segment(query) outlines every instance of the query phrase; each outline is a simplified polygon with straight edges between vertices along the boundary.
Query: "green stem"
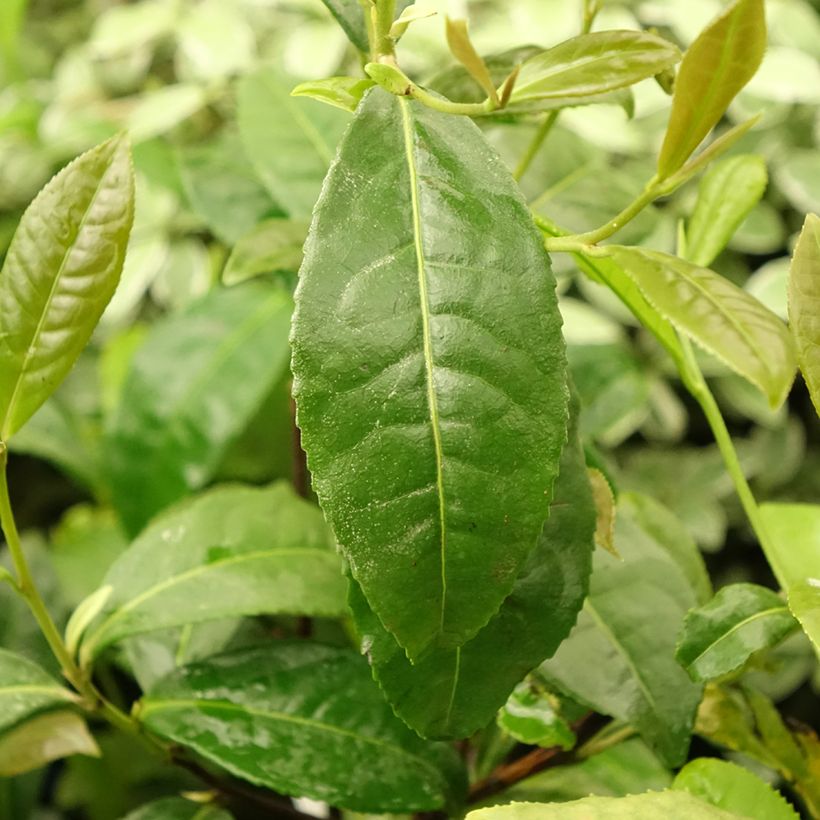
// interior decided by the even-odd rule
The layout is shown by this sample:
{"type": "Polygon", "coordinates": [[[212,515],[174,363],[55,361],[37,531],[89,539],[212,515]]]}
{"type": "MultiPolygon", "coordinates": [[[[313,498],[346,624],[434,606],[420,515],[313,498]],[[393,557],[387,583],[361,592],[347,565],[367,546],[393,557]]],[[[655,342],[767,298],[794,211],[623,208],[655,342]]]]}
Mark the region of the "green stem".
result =
{"type": "Polygon", "coordinates": [[[585,34],[590,32],[595,18],[600,10],[600,4],[599,0],[584,0],[582,27],[582,33],[585,34]]]}
{"type": "Polygon", "coordinates": [[[386,58],[391,60],[395,55],[395,42],[389,34],[395,17],[396,0],[375,0],[373,11],[373,28],[368,30],[368,34],[371,38],[370,42],[374,60],[380,61],[386,58]]]}
{"type": "Polygon", "coordinates": [[[477,116],[489,113],[499,107],[489,98],[481,103],[458,103],[432,95],[419,86],[412,84],[409,90],[408,95],[430,108],[446,113],[451,114],[470,116],[477,116]]]}
{"type": "Polygon", "coordinates": [[[619,726],[615,724],[607,724],[603,729],[575,751],[575,757],[581,760],[586,759],[605,750],[614,746],[635,735],[637,731],[633,726],[629,725],[619,726]]]}
{"type": "Polygon", "coordinates": [[[538,129],[526,151],[515,170],[513,175],[516,180],[520,180],[528,169],[553,127],[560,113],[560,109],[555,109],[547,114],[544,120],[538,129]]]}

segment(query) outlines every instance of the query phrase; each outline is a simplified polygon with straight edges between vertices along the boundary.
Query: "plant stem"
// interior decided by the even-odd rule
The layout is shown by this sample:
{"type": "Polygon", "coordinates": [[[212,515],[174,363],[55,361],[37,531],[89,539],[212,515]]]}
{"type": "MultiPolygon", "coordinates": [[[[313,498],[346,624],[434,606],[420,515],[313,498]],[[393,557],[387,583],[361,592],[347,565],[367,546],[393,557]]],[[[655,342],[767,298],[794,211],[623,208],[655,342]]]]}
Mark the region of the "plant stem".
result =
{"type": "Polygon", "coordinates": [[[601,5],[599,0],[584,0],[582,24],[582,33],[585,34],[590,32],[595,18],[600,10],[601,5]]]}
{"type": "Polygon", "coordinates": [[[553,127],[560,113],[560,109],[555,109],[547,114],[544,120],[538,129],[526,151],[517,166],[513,175],[516,180],[520,180],[528,169],[553,127]]]}
{"type": "Polygon", "coordinates": [[[469,116],[478,116],[490,113],[498,107],[489,97],[483,103],[458,103],[435,96],[417,85],[412,84],[407,94],[430,108],[446,113],[469,116]]]}

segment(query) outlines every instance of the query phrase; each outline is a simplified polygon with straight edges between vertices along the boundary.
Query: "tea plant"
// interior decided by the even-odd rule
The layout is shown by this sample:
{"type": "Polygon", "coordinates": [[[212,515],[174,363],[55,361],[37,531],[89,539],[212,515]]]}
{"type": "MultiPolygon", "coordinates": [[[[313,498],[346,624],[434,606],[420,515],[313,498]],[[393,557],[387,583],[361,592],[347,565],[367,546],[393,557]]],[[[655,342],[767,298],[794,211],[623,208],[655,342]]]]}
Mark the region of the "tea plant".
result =
{"type": "MultiPolygon", "coordinates": [[[[820,220],[809,212],[795,244],[788,277],[788,314],[711,267],[757,211],[768,180],[764,159],[745,149],[761,118],[724,121],[762,62],[768,41],[763,0],[733,0],[681,51],[667,31],[599,27],[608,12],[595,0],[584,1],[575,35],[546,49],[526,45],[482,57],[463,20],[444,17],[444,37],[455,63],[422,80],[424,54],[404,45],[431,8],[390,0],[324,0],[350,41],[349,74],[288,85],[277,70],[249,64],[254,30],[216,4],[115,6],[91,40],[108,84],[145,76],[178,25],[174,70],[183,79],[90,122],[75,121],[58,97],[39,127],[64,114],[79,142],[98,132],[108,138],[60,170],[18,219],[0,276],[0,518],[7,545],[0,658],[0,767],[2,816],[32,816],[42,768],[64,775],[54,804],[93,818],[229,818],[345,812],[503,818],[820,817],[820,743],[811,727],[787,721],[775,705],[812,673],[820,640],[820,507],[801,493],[769,493],[749,481],[764,473],[778,490],[776,461],[795,448],[776,433],[799,368],[813,406],[820,413],[820,220]],[[639,186],[612,175],[560,131],[562,120],[607,108],[632,114],[644,80],[672,97],[650,168],[639,186]],[[45,549],[16,524],[15,452],[52,460],[95,502],[72,508],[45,549]],[[723,499],[732,493],[768,566],[755,579],[722,577],[716,592],[700,550],[726,534],[723,499]],[[628,451],[630,435],[676,443],[687,401],[716,445],[652,465],[659,450],[628,451]],[[94,410],[71,390],[98,322],[94,410]],[[733,439],[726,405],[773,430],[771,440],[733,439]],[[169,144],[156,138],[198,116],[207,140],[169,144]],[[587,175],[604,208],[560,197],[587,175]],[[630,324],[637,357],[605,320],[607,312],[630,324]],[[611,450],[622,443],[637,467],[620,468],[611,450]],[[623,183],[617,211],[606,194],[613,178],[623,183]],[[127,784],[106,793],[106,776],[127,784]]],[[[14,1],[0,15],[5,73],[23,71],[16,38],[26,4],[14,1]]]]}

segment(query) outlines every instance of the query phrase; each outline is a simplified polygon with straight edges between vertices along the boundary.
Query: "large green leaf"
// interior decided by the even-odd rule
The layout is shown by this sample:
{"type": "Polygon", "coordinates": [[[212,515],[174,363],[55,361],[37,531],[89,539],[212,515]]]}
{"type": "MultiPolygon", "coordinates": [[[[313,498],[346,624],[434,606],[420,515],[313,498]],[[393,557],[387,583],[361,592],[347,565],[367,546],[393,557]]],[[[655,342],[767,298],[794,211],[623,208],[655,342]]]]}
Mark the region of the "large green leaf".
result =
{"type": "Polygon", "coordinates": [[[564,349],[549,260],[514,182],[473,123],[373,89],[359,109],[325,185],[306,246],[293,329],[293,368],[299,420],[317,494],[370,605],[413,659],[429,648],[454,648],[471,639],[499,608],[537,539],[546,515],[567,427],[564,349]]]}
{"type": "Polygon", "coordinates": [[[471,640],[458,649],[437,649],[413,664],[370,609],[356,582],[351,582],[350,604],[375,676],[397,714],[424,737],[466,737],[490,722],[520,679],[554,651],[572,627],[587,591],[596,515],[577,430],[574,422],[562,459],[551,510],[536,547],[527,560],[511,592],[491,621],[471,640]]]}
{"type": "Polygon", "coordinates": [[[760,200],[766,188],[767,180],[766,164],[762,157],[747,154],[729,157],[714,164],[704,176],[700,184],[698,198],[686,234],[686,259],[699,266],[708,266],[725,247],[736,230],[751,210],[760,200]]]}
{"type": "Polygon", "coordinates": [[[767,783],[748,770],[734,763],[712,758],[700,758],[690,762],[677,774],[672,789],[685,791],[717,807],[751,820],[798,820],[798,815],[785,799],[767,783]]]}
{"type": "Polygon", "coordinates": [[[800,366],[815,408],[820,416],[820,217],[814,214],[808,214],[795,249],[789,273],[789,319],[797,344],[800,366]]]}
{"type": "Polygon", "coordinates": [[[680,52],[672,43],[648,32],[622,30],[583,34],[527,59],[523,63],[510,100],[513,105],[538,99],[582,97],[601,94],[628,86],[659,73],[676,63],[680,58],[680,52]]]}
{"type": "Polygon", "coordinates": [[[676,653],[677,659],[695,681],[708,681],[736,671],[757,651],[775,645],[797,626],[784,600],[771,590],[753,584],[739,583],[722,588],[711,601],[687,614],[676,653]]]}
{"type": "Polygon", "coordinates": [[[168,316],[153,326],[131,362],[118,407],[107,434],[106,450],[113,501],[130,534],[139,531],[151,516],[173,502],[208,484],[229,448],[249,424],[275,383],[286,373],[291,299],[284,291],[261,281],[253,281],[226,290],[216,289],[181,312],[168,316]]]}
{"type": "Polygon", "coordinates": [[[730,102],[755,73],[763,57],[766,44],[766,27],[763,0],[736,0],[710,23],[685,52],[676,80],[669,122],[658,162],[658,175],[663,179],[680,169],[706,135],[720,120],[730,102]]]}
{"type": "Polygon", "coordinates": [[[670,322],[761,390],[772,407],[781,406],[790,389],[796,366],[795,345],[788,329],[782,321],[752,296],[709,269],[697,266],[669,254],[645,249],[612,245],[605,247],[605,252],[636,284],[648,302],[670,322]]]}
{"type": "Polygon", "coordinates": [[[26,211],[9,248],[0,277],[0,436],[4,441],[19,429],[51,394],[71,368],[90,337],[120,278],[133,217],[134,190],[129,145],[124,137],[115,137],[76,159],[49,182],[26,211]]]}
{"type": "Polygon", "coordinates": [[[148,730],[189,748],[237,776],[282,793],[312,797],[348,809],[369,812],[406,812],[438,809],[460,798],[465,779],[457,754],[447,746],[425,742],[395,718],[371,677],[366,662],[352,651],[305,642],[277,642],[261,648],[225,655],[187,667],[157,684],[138,707],[138,717],[148,730]]]}
{"type": "Polygon", "coordinates": [[[615,546],[622,560],[600,550],[595,552],[589,594],[574,630],[552,658],[541,665],[538,673],[561,691],[596,710],[633,724],[668,765],[679,765],[685,757],[702,687],[692,682],[675,660],[675,640],[686,612],[695,604],[695,593],[680,565],[662,543],[638,525],[627,497],[618,506],[615,531],[615,546]]]}
{"type": "Polygon", "coordinates": [[[124,638],[153,630],[239,615],[270,613],[340,616],[345,612],[345,586],[339,559],[319,509],[297,497],[286,484],[279,483],[265,489],[237,486],[218,487],[158,517],[113,565],[102,583],[113,588],[98,619],[86,635],[82,650],[83,661],[92,660],[102,649],[124,638]]]}
{"type": "Polygon", "coordinates": [[[173,797],[161,799],[145,805],[129,813],[123,820],[231,820],[231,814],[213,804],[203,804],[180,798],[173,797]]]}
{"type": "Polygon", "coordinates": [[[62,687],[49,675],[38,666],[20,655],[0,649],[0,733],[5,732],[22,721],[38,713],[56,708],[73,702],[73,695],[66,689],[62,687]]]}
{"type": "Polygon", "coordinates": [[[276,201],[294,218],[309,218],[320,191],[322,181],[335,152],[336,146],[350,118],[336,107],[318,105],[306,99],[290,96],[290,89],[295,84],[272,69],[264,68],[243,77],[239,84],[237,115],[240,133],[246,152],[257,173],[276,201]]]}
{"type": "Polygon", "coordinates": [[[820,505],[798,504],[771,504],[762,505],[761,514],[773,543],[774,553],[767,556],[786,591],[790,608],[817,649],[820,650],[820,505]]]}

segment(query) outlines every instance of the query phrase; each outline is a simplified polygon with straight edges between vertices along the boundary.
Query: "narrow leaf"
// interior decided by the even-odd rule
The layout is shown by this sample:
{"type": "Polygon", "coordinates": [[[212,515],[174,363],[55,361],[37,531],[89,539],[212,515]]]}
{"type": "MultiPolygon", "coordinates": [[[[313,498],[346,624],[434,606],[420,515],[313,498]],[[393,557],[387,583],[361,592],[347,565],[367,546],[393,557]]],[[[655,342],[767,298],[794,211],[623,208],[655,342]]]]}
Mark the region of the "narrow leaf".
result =
{"type": "Polygon", "coordinates": [[[319,80],[303,82],[294,88],[291,92],[291,96],[297,97],[304,96],[323,102],[350,112],[354,112],[366,91],[373,87],[374,81],[367,79],[343,76],[319,80]]]}
{"type": "Polygon", "coordinates": [[[65,644],[70,654],[74,657],[79,647],[79,643],[85,630],[100,613],[111,595],[113,589],[109,584],[99,588],[80,603],[70,617],[65,630],[65,644]]]}
{"type": "Polygon", "coordinates": [[[515,183],[477,127],[467,118],[449,116],[374,88],[359,109],[326,182],[305,249],[292,335],[294,384],[299,423],[319,499],[371,607],[413,659],[429,648],[455,648],[474,636],[497,611],[536,541],[546,516],[566,430],[565,358],[552,276],[547,255],[515,183]]]}
{"type": "Polygon", "coordinates": [[[595,468],[588,468],[588,475],[592,489],[597,513],[595,537],[596,544],[616,557],[619,557],[614,544],[614,532],[616,511],[615,500],[611,486],[602,472],[595,468]]]}
{"type": "Polygon", "coordinates": [[[469,36],[467,21],[463,19],[453,19],[445,16],[447,42],[453,56],[459,61],[482,88],[488,97],[498,104],[499,100],[495,84],[485,63],[475,49],[469,36]]]}
{"type": "Polygon", "coordinates": [[[377,813],[439,810],[461,795],[465,784],[461,761],[450,747],[423,741],[395,717],[370,676],[366,662],[351,651],[305,642],[277,642],[260,649],[244,650],[190,666],[158,683],[138,707],[137,716],[149,731],[191,749],[236,776],[281,793],[315,798],[349,810],[377,813]]]}
{"type": "Polygon", "coordinates": [[[0,273],[0,438],[6,440],[30,418],[68,373],[90,337],[120,278],[133,217],[133,179],[128,141],[123,137],[115,137],[76,159],[49,182],[23,215],[0,273]]]}
{"type": "Polygon", "coordinates": [[[661,179],[668,177],[682,166],[708,133],[720,120],[730,102],[756,72],[762,60],[766,44],[766,26],[763,0],[736,0],[702,31],[685,53],[677,75],[670,116],[658,163],[658,174],[661,179]]]}

